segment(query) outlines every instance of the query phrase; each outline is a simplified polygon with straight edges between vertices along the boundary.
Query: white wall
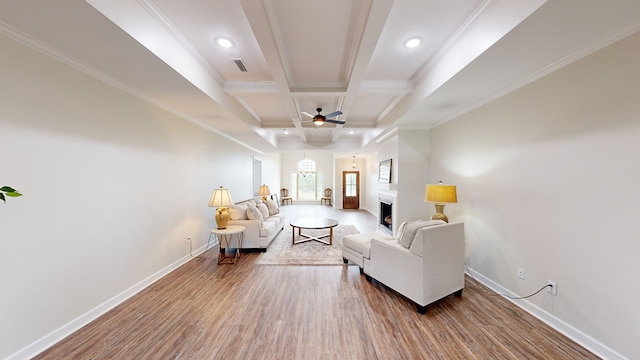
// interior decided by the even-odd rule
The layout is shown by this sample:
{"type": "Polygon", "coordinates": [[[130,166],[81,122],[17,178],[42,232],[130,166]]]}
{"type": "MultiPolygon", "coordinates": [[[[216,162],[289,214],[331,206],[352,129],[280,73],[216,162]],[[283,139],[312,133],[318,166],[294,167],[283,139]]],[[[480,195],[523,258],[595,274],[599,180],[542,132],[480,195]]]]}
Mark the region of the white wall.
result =
{"type": "Polygon", "coordinates": [[[262,183],[267,184],[272,194],[277,194],[279,200],[280,194],[279,190],[281,187],[281,181],[280,176],[281,172],[280,167],[280,153],[269,153],[261,156],[262,160],[262,183]]]}
{"type": "Polygon", "coordinates": [[[640,359],[640,313],[637,303],[640,293],[637,265],[640,248],[637,223],[640,212],[640,50],[640,33],[629,37],[508,95],[431,131],[431,180],[445,179],[458,186],[459,203],[446,209],[450,219],[466,221],[467,264],[485,281],[496,288],[522,295],[532,293],[552,280],[558,283],[558,295],[554,297],[545,292],[519,303],[553,324],[606,358],[640,359]],[[520,280],[516,276],[518,266],[526,269],[526,280],[520,280]]]}
{"type": "Polygon", "coordinates": [[[429,179],[428,175],[429,161],[429,130],[419,129],[405,129],[398,131],[398,156],[397,165],[399,190],[397,199],[398,203],[397,210],[397,219],[394,220],[394,233],[397,229],[397,225],[404,221],[423,219],[429,219],[434,212],[434,208],[433,204],[424,202],[424,191],[429,179]]]}
{"type": "Polygon", "coordinates": [[[365,210],[378,217],[378,198],[377,194],[378,174],[378,168],[379,162],[376,153],[363,156],[364,160],[363,164],[358,164],[361,174],[365,175],[363,179],[361,179],[361,209],[365,210]]]}
{"type": "Polygon", "coordinates": [[[157,278],[190,259],[186,237],[192,237],[194,249],[203,247],[214,224],[214,209],[206,207],[212,190],[222,184],[229,188],[234,198],[251,198],[252,152],[231,142],[5,38],[0,36],[0,149],[1,157],[0,185],[11,185],[25,195],[0,204],[0,274],[2,289],[0,300],[0,358],[29,358],[157,278]]]}

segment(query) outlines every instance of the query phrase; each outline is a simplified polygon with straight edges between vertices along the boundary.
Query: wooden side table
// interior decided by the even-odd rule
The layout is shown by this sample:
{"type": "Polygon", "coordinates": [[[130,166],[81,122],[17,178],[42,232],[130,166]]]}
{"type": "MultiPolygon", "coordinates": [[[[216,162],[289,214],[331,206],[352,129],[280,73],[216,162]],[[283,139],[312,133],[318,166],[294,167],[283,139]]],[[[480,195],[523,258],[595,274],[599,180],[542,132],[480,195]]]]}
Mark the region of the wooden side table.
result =
{"type": "Polygon", "coordinates": [[[220,252],[218,256],[217,264],[223,264],[236,263],[240,256],[240,249],[241,249],[244,236],[245,226],[232,225],[227,227],[224,229],[219,229],[215,228],[211,230],[210,238],[214,234],[216,235],[220,248],[220,252]],[[235,251],[231,252],[232,245],[235,245],[235,251]]]}

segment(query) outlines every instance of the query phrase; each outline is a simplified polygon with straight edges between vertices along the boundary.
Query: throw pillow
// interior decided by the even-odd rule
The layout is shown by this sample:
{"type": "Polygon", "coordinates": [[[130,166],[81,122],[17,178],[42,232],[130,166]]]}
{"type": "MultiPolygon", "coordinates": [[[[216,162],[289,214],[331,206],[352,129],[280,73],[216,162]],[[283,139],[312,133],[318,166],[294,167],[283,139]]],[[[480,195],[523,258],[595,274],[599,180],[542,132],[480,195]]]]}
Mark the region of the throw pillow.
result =
{"type": "Polygon", "coordinates": [[[258,207],[247,207],[246,214],[247,214],[247,218],[251,220],[260,220],[261,222],[264,220],[262,214],[257,208],[258,207]]]}
{"type": "Polygon", "coordinates": [[[403,221],[398,228],[395,239],[397,243],[400,243],[400,239],[401,239],[405,229],[407,222],[408,221],[403,221]]]}
{"type": "Polygon", "coordinates": [[[265,218],[269,217],[269,211],[267,207],[268,206],[263,203],[260,203],[256,206],[262,215],[264,219],[265,218]]]}
{"type": "Polygon", "coordinates": [[[421,225],[421,219],[416,221],[410,221],[406,223],[402,233],[399,238],[397,242],[406,248],[409,248],[418,229],[421,225]]]}
{"type": "Polygon", "coordinates": [[[247,211],[247,205],[245,204],[239,203],[241,204],[237,204],[229,206],[229,212],[231,221],[232,220],[246,220],[247,218],[246,209],[247,211]]]}
{"type": "Polygon", "coordinates": [[[272,199],[268,199],[266,202],[266,205],[268,209],[269,215],[279,214],[279,209],[276,202],[272,199]]]}
{"type": "Polygon", "coordinates": [[[401,238],[399,242],[403,247],[408,248],[410,247],[416,235],[418,230],[423,227],[442,224],[446,223],[442,220],[419,220],[417,221],[409,222],[405,227],[404,231],[401,238]]]}

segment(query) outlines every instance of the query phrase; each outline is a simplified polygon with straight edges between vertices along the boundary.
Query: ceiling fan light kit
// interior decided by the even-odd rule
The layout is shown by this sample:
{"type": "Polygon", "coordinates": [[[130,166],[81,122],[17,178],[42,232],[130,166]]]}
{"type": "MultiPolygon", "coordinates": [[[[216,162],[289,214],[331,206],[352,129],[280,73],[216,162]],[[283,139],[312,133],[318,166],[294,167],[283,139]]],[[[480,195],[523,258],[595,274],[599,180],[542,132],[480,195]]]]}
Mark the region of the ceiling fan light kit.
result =
{"type": "MultiPolygon", "coordinates": [[[[326,115],[321,115],[322,109],[321,107],[316,108],[317,114],[310,120],[317,126],[322,126],[326,122],[338,124],[342,125],[346,122],[341,120],[329,119],[329,118],[338,116],[344,114],[338,110],[326,115]]],[[[312,115],[307,112],[302,111],[302,115],[303,114],[311,117],[312,115]]],[[[308,122],[306,121],[300,121],[303,122],[308,122]]]]}

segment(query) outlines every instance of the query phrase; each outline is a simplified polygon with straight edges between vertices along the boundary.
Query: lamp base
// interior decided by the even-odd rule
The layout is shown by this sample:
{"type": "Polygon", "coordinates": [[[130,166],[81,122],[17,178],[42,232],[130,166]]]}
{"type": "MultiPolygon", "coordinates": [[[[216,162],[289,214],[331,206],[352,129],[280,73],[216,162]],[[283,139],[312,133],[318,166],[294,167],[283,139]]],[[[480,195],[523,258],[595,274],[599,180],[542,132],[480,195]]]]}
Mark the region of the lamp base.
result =
{"type": "Polygon", "coordinates": [[[444,214],[443,209],[444,211],[444,204],[435,204],[436,212],[431,218],[431,220],[442,220],[448,223],[448,217],[444,214]]]}
{"type": "Polygon", "coordinates": [[[230,219],[230,216],[227,208],[219,208],[216,213],[215,217],[218,231],[219,230],[226,229],[227,224],[230,219]]]}

